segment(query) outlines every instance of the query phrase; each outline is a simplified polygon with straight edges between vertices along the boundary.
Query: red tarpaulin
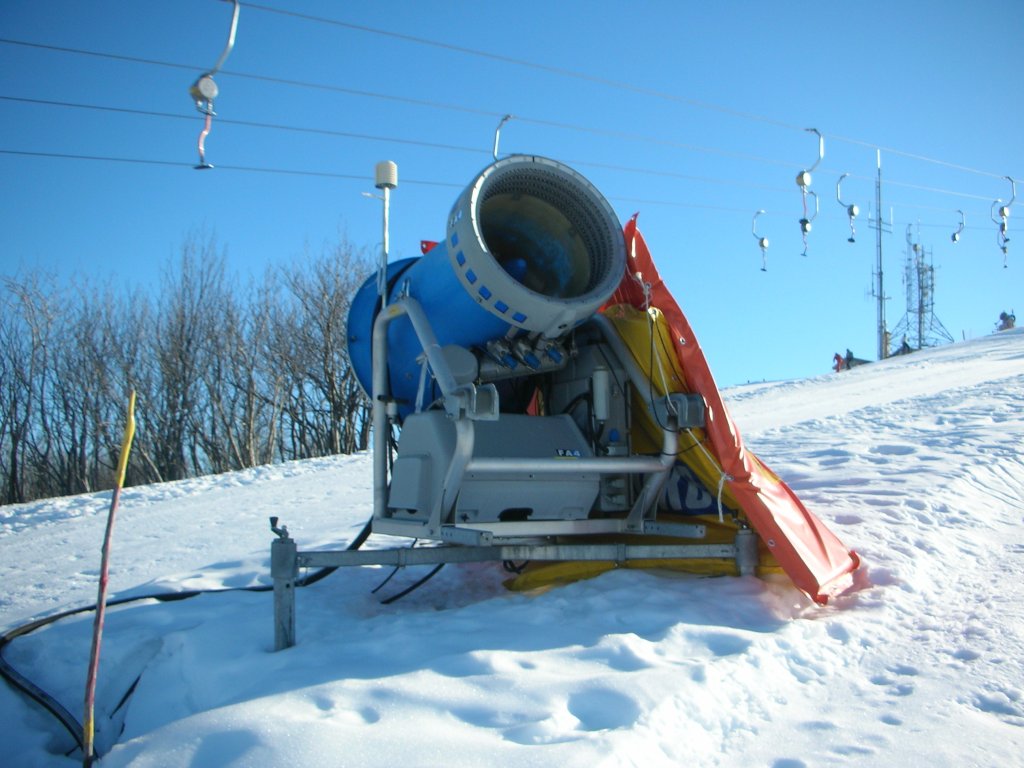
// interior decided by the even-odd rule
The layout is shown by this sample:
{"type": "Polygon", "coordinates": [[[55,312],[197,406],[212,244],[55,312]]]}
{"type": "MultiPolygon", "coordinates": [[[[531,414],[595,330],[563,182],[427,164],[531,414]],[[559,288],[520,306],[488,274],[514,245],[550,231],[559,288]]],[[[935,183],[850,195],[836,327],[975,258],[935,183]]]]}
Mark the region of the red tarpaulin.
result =
{"type": "Polygon", "coordinates": [[[671,329],[677,357],[690,387],[704,398],[707,410],[706,430],[710,443],[709,449],[728,477],[728,486],[747,519],[795,585],[817,602],[824,604],[829,598],[852,586],[852,574],[859,566],[859,557],[846,547],[815,515],[808,511],[790,488],[752,453],[745,448],[738,429],[731,419],[700,347],[687,320],[656,269],[646,243],[637,228],[635,215],[624,228],[627,252],[627,272],[608,304],[627,303],[641,309],[654,306],[663,313],[671,329]]]}

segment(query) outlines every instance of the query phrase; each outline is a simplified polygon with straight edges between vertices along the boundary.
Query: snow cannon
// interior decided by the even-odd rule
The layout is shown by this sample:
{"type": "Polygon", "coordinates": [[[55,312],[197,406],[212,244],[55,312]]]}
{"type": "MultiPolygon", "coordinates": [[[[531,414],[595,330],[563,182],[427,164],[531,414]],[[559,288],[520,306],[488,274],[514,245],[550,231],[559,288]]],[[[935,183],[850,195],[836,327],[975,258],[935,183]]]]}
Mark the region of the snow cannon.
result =
{"type": "MultiPolygon", "coordinates": [[[[483,169],[457,198],[448,217],[446,238],[419,257],[392,263],[358,289],[348,317],[350,358],[357,377],[372,399],[374,478],[373,532],[474,547],[531,545],[529,560],[538,558],[537,548],[563,537],[651,534],[703,539],[705,527],[687,522],[656,520],[661,493],[675,470],[681,432],[704,425],[705,405],[701,395],[680,390],[657,394],[650,380],[651,330],[646,314],[634,310],[639,352],[629,348],[620,330],[600,310],[622,284],[626,271],[626,238],[608,202],[585,178],[558,161],[521,155],[504,158],[483,169]]],[[[573,554],[587,560],[610,552],[587,546],[573,554]]],[[[736,550],[702,550],[705,556],[736,558],[736,550]]],[[[690,494],[706,507],[711,496],[690,494]]],[[[748,570],[749,548],[739,558],[748,570]]]]}
{"type": "MultiPolygon", "coordinates": [[[[373,322],[401,299],[414,299],[460,383],[478,378],[483,365],[485,377],[513,376],[522,371],[535,372],[560,365],[566,355],[560,340],[591,316],[614,292],[624,273],[626,257],[622,230],[610,205],[589,181],[562,163],[536,156],[516,155],[498,161],[483,169],[457,198],[448,217],[446,239],[419,257],[388,264],[382,301],[379,277],[370,277],[354,297],[348,320],[350,358],[357,378],[366,392],[373,393],[373,322]]],[[[429,391],[423,348],[414,325],[421,320],[407,315],[390,322],[385,353],[388,365],[388,397],[402,418],[440,393],[429,391]]]]}
{"type": "MultiPolygon", "coordinates": [[[[841,543],[808,514],[782,482],[746,453],[684,316],[659,276],[634,219],[621,229],[608,202],[585,178],[559,162],[535,156],[509,156],[483,169],[457,198],[448,217],[445,238],[418,257],[387,264],[356,291],[348,318],[350,360],[361,385],[371,396],[374,515],[345,551],[300,551],[285,527],[272,520],[271,575],[274,581],[275,649],[295,644],[295,588],[300,568],[376,565],[407,566],[495,561],[513,573],[509,588],[528,589],[594,575],[620,566],[667,567],[699,573],[751,575],[776,566],[771,548],[793,554],[787,561],[805,589],[806,559],[815,562],[815,579],[830,586],[857,566],[851,556],[839,567],[841,543]],[[369,534],[404,537],[413,544],[359,550],[369,534]],[[788,542],[798,537],[783,525],[802,531],[798,553],[788,542]]],[[[407,593],[437,573],[436,569],[386,602],[407,593]]],[[[817,596],[824,589],[810,583],[808,593],[817,596]]]]}

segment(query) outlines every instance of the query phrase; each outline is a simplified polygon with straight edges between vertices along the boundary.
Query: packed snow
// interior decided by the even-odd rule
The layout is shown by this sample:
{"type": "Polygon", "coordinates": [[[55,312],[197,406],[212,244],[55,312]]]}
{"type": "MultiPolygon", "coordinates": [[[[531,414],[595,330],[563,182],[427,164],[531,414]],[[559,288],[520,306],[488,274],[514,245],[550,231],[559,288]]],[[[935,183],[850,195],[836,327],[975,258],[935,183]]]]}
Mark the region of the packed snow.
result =
{"type": "MultiPolygon", "coordinates": [[[[1016,330],[815,378],[737,388],[724,393],[748,445],[863,559],[855,590],[823,606],[813,605],[784,580],[697,577],[626,570],[533,594],[507,592],[500,565],[448,566],[424,586],[389,606],[379,602],[420,578],[425,569],[406,568],[375,593],[390,568],[344,569],[297,593],[298,645],[273,653],[272,598],[268,592],[226,592],[170,603],[146,600],[110,610],[107,617],[98,694],[97,742],[104,766],[498,766],[770,766],[1007,766],[1024,764],[1024,474],[1024,330],[1016,330]]],[[[114,537],[111,582],[114,597],[269,584],[270,514],[279,516],[302,549],[343,547],[360,529],[372,510],[370,457],[357,454],[124,491],[114,537]]],[[[5,630],[35,618],[94,601],[109,492],[0,508],[0,622],[5,630]]],[[[86,612],[12,641],[4,655],[19,670],[80,716],[92,620],[86,612]]],[[[80,765],[71,738],[49,715],[6,686],[0,686],[5,766],[80,765]]],[[[397,543],[371,537],[370,547],[397,543]]]]}

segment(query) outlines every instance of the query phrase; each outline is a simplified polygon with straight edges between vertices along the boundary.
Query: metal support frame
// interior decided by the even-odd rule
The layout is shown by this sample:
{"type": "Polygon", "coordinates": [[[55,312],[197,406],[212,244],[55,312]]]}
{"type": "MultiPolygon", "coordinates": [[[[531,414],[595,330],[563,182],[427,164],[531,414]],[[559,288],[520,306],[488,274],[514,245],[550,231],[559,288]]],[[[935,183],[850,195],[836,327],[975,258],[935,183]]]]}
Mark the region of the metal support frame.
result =
{"type": "Polygon", "coordinates": [[[734,544],[679,545],[563,543],[486,546],[443,545],[432,547],[412,548],[408,547],[376,550],[313,551],[300,552],[285,528],[275,529],[279,537],[272,542],[271,569],[274,588],[274,650],[278,651],[294,646],[296,641],[295,616],[295,586],[300,568],[333,568],[350,566],[389,565],[398,567],[429,564],[535,560],[540,561],[586,561],[609,562],[619,565],[638,560],[707,559],[734,559],[740,576],[753,575],[757,564],[757,538],[751,529],[740,528],[734,544]]]}
{"type": "Polygon", "coordinates": [[[712,558],[734,560],[740,575],[753,575],[758,559],[756,534],[741,526],[732,544],[691,544],[593,543],[584,537],[613,534],[659,535],[700,540],[706,534],[704,525],[657,521],[657,499],[677,460],[680,430],[704,425],[704,403],[690,395],[671,393],[657,397],[644,397],[651,387],[609,319],[597,314],[590,321],[621,365],[653,421],[662,427],[662,446],[657,456],[622,456],[563,458],[529,458],[473,457],[475,421],[499,419],[497,391],[492,383],[458,383],[420,303],[407,295],[382,307],[373,325],[372,348],[374,507],[373,532],[436,541],[434,547],[300,552],[284,526],[279,529],[272,518],[272,529],[278,538],[272,543],[271,570],[274,587],[275,650],[295,644],[295,589],[300,568],[375,565],[409,565],[513,560],[627,562],[637,560],[700,559],[712,558]],[[441,395],[443,406],[455,429],[455,448],[445,473],[443,486],[426,521],[388,518],[388,449],[389,413],[395,412],[389,390],[387,356],[388,329],[393,320],[408,317],[441,395]],[[454,523],[450,518],[465,476],[563,474],[568,466],[580,473],[645,475],[645,480],[629,512],[623,516],[565,520],[530,520],[454,523]]]}
{"type": "MultiPolygon", "coordinates": [[[[703,412],[701,408],[700,424],[679,422],[680,404],[671,395],[644,402],[653,420],[662,425],[663,445],[658,456],[529,459],[473,458],[474,421],[497,419],[497,395],[492,384],[457,384],[424,312],[415,298],[403,297],[382,309],[374,323],[373,336],[373,427],[375,436],[386,436],[388,428],[388,371],[386,361],[388,326],[400,317],[408,316],[443,397],[444,406],[456,429],[456,447],[445,478],[443,491],[425,523],[419,520],[401,521],[387,519],[387,441],[378,437],[374,441],[374,518],[376,531],[387,534],[479,544],[490,544],[501,540],[501,534],[467,528],[455,533],[447,520],[465,475],[470,472],[480,475],[516,472],[524,474],[565,473],[569,460],[574,471],[604,474],[644,474],[647,478],[629,515],[617,523],[619,532],[644,533],[644,523],[675,463],[678,450],[678,429],[703,424],[703,412]]],[[[648,390],[643,375],[607,318],[597,315],[591,320],[622,365],[639,393],[648,390]]],[[[575,534],[588,533],[588,521],[575,521],[575,534]]],[[[538,536],[548,535],[544,523],[537,522],[538,536]]],[[[594,521],[606,528],[607,520],[594,521]]],[[[495,528],[505,527],[506,523],[494,523],[495,528]]],[[[516,539],[521,540],[524,534],[518,532],[516,539]]]]}

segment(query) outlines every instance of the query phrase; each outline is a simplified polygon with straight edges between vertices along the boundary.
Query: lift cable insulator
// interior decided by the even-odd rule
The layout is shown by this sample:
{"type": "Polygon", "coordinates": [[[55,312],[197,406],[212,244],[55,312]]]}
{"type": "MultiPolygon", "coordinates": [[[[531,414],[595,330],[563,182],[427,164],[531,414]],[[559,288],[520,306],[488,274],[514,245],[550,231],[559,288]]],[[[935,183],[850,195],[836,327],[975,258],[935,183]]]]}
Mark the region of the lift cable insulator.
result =
{"type": "Polygon", "coordinates": [[[820,163],[824,156],[824,137],[816,128],[807,128],[806,131],[816,134],[818,138],[818,158],[810,168],[797,174],[796,182],[801,191],[803,206],[803,217],[800,221],[801,232],[804,246],[803,255],[807,256],[807,235],[811,229],[811,223],[818,213],[818,202],[816,194],[809,189],[812,182],[812,173],[820,163]],[[808,215],[807,195],[813,195],[815,199],[815,215],[808,215]]]}
{"type": "Polygon", "coordinates": [[[205,154],[205,141],[210,132],[212,125],[212,117],[216,114],[214,110],[214,101],[220,93],[213,76],[220,70],[234,46],[240,9],[239,0],[223,0],[233,3],[234,7],[226,45],[212,69],[202,74],[192,85],[189,90],[197,109],[204,117],[204,125],[199,135],[197,144],[199,158],[199,162],[194,168],[198,170],[211,169],[215,166],[206,161],[205,154]]]}
{"type": "Polygon", "coordinates": [[[854,220],[859,214],[859,207],[855,204],[848,204],[844,203],[841,197],[841,182],[850,174],[844,173],[837,182],[836,187],[836,195],[838,203],[845,208],[849,221],[851,235],[848,239],[848,243],[854,243],[856,234],[854,220]]]}
{"type": "Polygon", "coordinates": [[[766,212],[764,209],[757,211],[754,215],[752,221],[752,232],[754,237],[758,242],[762,255],[762,264],[761,271],[766,272],[767,260],[767,250],[769,246],[769,241],[767,237],[759,236],[756,230],[756,226],[757,218],[766,212]]]}

